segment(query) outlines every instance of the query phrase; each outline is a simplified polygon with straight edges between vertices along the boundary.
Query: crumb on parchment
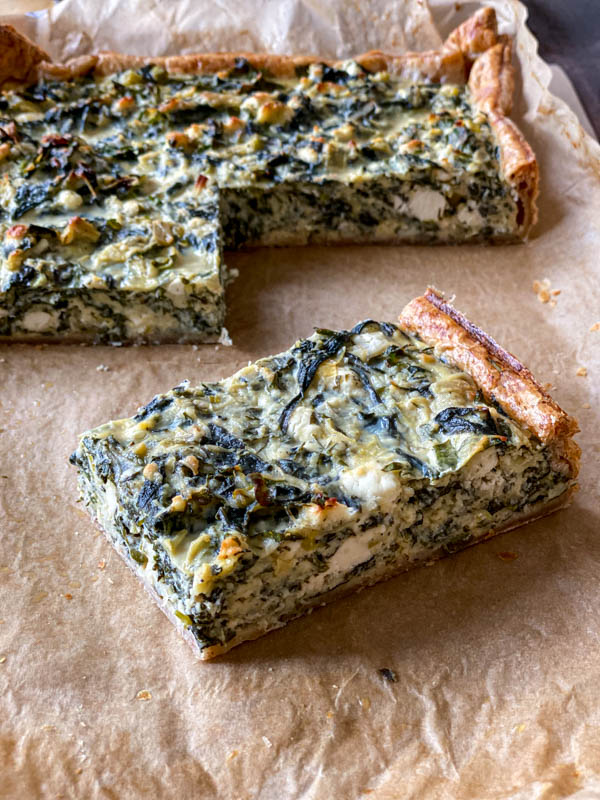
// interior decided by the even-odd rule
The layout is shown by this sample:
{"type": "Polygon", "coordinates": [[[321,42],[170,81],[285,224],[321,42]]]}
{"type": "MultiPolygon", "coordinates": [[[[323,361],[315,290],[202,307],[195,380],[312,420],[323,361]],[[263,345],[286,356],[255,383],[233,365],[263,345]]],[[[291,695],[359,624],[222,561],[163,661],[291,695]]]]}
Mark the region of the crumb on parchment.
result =
{"type": "Polygon", "coordinates": [[[219,345],[228,346],[226,347],[232,346],[233,342],[226,327],[222,327],[218,342],[219,345]]]}
{"type": "Polygon", "coordinates": [[[580,377],[587,377],[587,368],[583,366],[580,366],[576,371],[576,375],[580,377]]]}
{"type": "Polygon", "coordinates": [[[521,724],[515,726],[514,731],[519,734],[523,733],[524,732],[526,728],[526,724],[525,723],[521,723],[521,724]]]}
{"type": "Polygon", "coordinates": [[[551,283],[547,278],[542,280],[535,280],[533,283],[533,290],[537,295],[539,301],[544,304],[549,303],[551,307],[555,307],[556,301],[554,298],[558,297],[561,293],[561,289],[551,289],[551,283]]]}
{"type": "Polygon", "coordinates": [[[136,695],[136,699],[146,701],[151,699],[152,695],[150,691],[146,690],[139,690],[136,695]]]}
{"type": "Polygon", "coordinates": [[[387,668],[382,668],[378,670],[378,671],[382,678],[391,683],[396,683],[398,679],[396,673],[393,669],[387,668]]]}

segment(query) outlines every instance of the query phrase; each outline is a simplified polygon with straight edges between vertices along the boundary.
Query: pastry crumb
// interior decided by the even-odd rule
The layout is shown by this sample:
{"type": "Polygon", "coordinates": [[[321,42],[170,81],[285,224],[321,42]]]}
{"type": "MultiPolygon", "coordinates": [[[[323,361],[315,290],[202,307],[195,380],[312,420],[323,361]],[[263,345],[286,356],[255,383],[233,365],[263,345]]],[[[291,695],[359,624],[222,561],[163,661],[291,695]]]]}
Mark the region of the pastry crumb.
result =
{"type": "Polygon", "coordinates": [[[152,480],[157,472],[159,468],[155,462],[149,462],[144,468],[142,473],[144,478],[147,480],[152,480]]]}
{"type": "Polygon", "coordinates": [[[550,300],[550,295],[549,291],[550,287],[550,282],[545,279],[541,281],[537,280],[533,281],[533,291],[537,294],[539,302],[546,303],[550,300]]]}
{"type": "Polygon", "coordinates": [[[1,658],[0,656],[0,664],[2,664],[6,662],[6,656],[2,656],[1,658]]]}
{"type": "Polygon", "coordinates": [[[98,569],[103,570],[105,569],[106,565],[106,561],[103,559],[98,562],[98,569]]]}
{"type": "Polygon", "coordinates": [[[576,375],[580,377],[587,377],[587,368],[583,366],[579,367],[576,371],[576,375]]]}
{"type": "Polygon", "coordinates": [[[591,408],[591,404],[587,402],[586,402],[582,404],[582,408],[586,409],[590,409],[591,408]]]}
{"type": "Polygon", "coordinates": [[[600,322],[596,322],[589,328],[590,332],[595,332],[600,330],[600,322]]]}
{"type": "Polygon", "coordinates": [[[510,551],[503,551],[498,553],[498,557],[502,560],[506,562],[514,561],[518,558],[518,554],[514,552],[510,551]]]}
{"type": "Polygon", "coordinates": [[[542,280],[535,280],[532,286],[533,290],[537,295],[539,301],[544,304],[549,304],[553,309],[556,305],[556,300],[554,299],[560,295],[562,290],[558,289],[551,289],[551,283],[547,278],[542,280]]]}
{"type": "Polygon", "coordinates": [[[521,733],[526,729],[526,724],[524,723],[518,724],[520,725],[515,726],[515,732],[520,734],[521,733]]]}
{"type": "Polygon", "coordinates": [[[228,331],[227,328],[223,327],[220,334],[218,341],[219,344],[225,346],[232,346],[233,343],[228,331]]]}
{"type": "Polygon", "coordinates": [[[239,751],[238,750],[234,750],[228,755],[227,760],[227,761],[231,761],[232,760],[239,755],[239,751]]]}
{"type": "Polygon", "coordinates": [[[65,593],[63,596],[64,598],[69,600],[73,599],[73,595],[70,593],[65,593]]]}
{"type": "Polygon", "coordinates": [[[136,695],[136,699],[142,700],[146,701],[151,699],[152,695],[150,691],[146,690],[140,690],[136,695]]]}

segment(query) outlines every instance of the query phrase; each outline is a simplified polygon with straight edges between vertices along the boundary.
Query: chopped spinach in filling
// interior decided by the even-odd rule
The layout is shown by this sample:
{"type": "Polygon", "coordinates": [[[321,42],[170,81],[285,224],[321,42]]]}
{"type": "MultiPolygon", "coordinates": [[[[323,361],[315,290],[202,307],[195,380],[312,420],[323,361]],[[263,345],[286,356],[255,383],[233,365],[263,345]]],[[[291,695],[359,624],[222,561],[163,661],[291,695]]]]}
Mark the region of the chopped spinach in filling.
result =
{"type": "Polygon", "coordinates": [[[0,335],[88,333],[105,340],[156,339],[189,334],[205,338],[219,331],[224,317],[222,246],[347,241],[460,241],[515,237],[518,208],[501,173],[495,140],[485,115],[473,107],[467,86],[407,84],[386,73],[367,73],[352,61],[337,70],[315,63],[290,79],[262,74],[242,58],[230,71],[203,75],[169,74],[161,67],[149,65],[100,78],[84,77],[67,82],[50,81],[3,93],[0,100],[0,335]]]}
{"type": "Polygon", "coordinates": [[[255,362],[224,381],[192,387],[185,383],[154,399],[131,418],[110,422],[83,435],[72,460],[78,468],[82,493],[86,503],[123,553],[191,631],[202,647],[225,643],[260,625],[271,628],[295,615],[337,586],[352,585],[434,552],[459,548],[566,491],[570,478],[554,465],[545,445],[482,397],[470,376],[443,362],[420,339],[389,324],[366,320],[349,331],[318,330],[311,338],[297,342],[289,351],[255,362]]]}

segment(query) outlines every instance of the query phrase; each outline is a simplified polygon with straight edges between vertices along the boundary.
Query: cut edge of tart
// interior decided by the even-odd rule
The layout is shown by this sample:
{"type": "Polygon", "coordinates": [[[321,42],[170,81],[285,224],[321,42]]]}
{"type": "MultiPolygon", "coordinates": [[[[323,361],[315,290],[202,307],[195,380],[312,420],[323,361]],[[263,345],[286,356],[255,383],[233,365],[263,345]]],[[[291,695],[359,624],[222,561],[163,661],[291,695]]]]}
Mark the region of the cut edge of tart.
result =
{"type": "Polygon", "coordinates": [[[210,659],[244,641],[258,637],[327,602],[546,515],[568,504],[576,487],[580,450],[572,438],[579,428],[517,360],[430,289],[403,309],[399,327],[367,320],[350,331],[319,330],[284,353],[258,361],[219,383],[190,387],[186,384],[155,398],[133,418],[114,421],[84,434],[74,457],[82,496],[111,542],[202,659],[210,659]]]}

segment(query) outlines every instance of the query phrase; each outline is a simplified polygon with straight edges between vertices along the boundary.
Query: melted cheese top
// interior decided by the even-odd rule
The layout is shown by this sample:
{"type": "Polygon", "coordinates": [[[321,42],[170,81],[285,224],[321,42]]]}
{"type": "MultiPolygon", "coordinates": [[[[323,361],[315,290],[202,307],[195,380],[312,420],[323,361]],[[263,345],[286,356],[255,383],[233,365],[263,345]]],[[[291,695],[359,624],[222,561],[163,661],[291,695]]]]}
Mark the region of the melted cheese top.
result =
{"type": "Polygon", "coordinates": [[[287,79],[260,74],[242,59],[229,72],[204,75],[169,75],[160,67],[150,65],[100,78],[82,78],[68,82],[45,82],[17,91],[4,92],[0,101],[0,204],[5,212],[0,234],[4,241],[4,258],[0,266],[2,284],[18,274],[30,287],[57,284],[62,287],[153,289],[177,280],[218,282],[218,188],[272,187],[282,183],[311,183],[325,190],[331,180],[359,187],[383,175],[418,185],[414,197],[397,197],[398,208],[418,223],[432,224],[445,208],[448,214],[459,202],[454,189],[460,182],[477,205],[477,223],[511,205],[500,172],[495,143],[486,116],[472,107],[467,86],[407,84],[385,73],[368,74],[352,61],[337,70],[317,63],[287,79]]]}
{"type": "Polygon", "coordinates": [[[471,377],[435,357],[432,348],[391,324],[366,321],[350,331],[321,330],[284,353],[252,363],[224,381],[192,388],[186,383],[153,400],[134,417],[108,423],[83,436],[83,448],[92,455],[98,471],[108,458],[130,519],[137,519],[150,539],[160,538],[174,563],[203,587],[252,548],[265,548],[270,540],[297,539],[310,543],[316,536],[374,514],[409,501],[418,488],[441,485],[481,454],[489,452],[493,461],[509,446],[517,459],[522,449],[535,450],[538,445],[532,436],[481,397],[471,377]]]}

